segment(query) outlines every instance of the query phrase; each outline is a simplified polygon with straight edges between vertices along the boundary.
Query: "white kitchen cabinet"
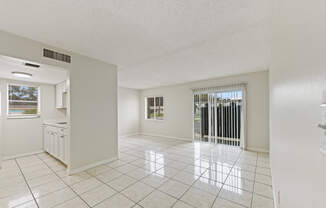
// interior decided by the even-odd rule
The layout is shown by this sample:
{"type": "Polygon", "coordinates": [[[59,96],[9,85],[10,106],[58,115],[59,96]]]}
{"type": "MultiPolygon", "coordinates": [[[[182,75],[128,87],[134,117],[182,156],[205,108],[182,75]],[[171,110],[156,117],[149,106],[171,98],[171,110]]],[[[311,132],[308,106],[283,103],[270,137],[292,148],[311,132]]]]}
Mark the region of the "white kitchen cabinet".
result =
{"type": "Polygon", "coordinates": [[[66,164],[67,162],[67,149],[68,145],[67,144],[69,136],[68,129],[69,128],[63,128],[49,125],[45,125],[44,124],[43,129],[44,150],[44,151],[48,152],[51,155],[66,164]]]}
{"type": "Polygon", "coordinates": [[[66,103],[67,89],[67,85],[65,80],[64,82],[62,82],[56,85],[56,108],[66,108],[66,103]]]}

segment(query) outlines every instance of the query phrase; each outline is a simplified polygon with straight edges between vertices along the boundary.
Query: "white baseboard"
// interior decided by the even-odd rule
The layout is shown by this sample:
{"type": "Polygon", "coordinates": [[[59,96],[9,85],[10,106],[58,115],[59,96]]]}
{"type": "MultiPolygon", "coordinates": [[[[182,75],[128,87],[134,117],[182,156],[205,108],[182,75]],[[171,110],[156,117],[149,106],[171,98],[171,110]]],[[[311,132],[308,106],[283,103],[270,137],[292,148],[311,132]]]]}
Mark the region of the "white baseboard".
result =
{"type": "Polygon", "coordinates": [[[269,150],[264,149],[260,148],[247,147],[246,150],[252,151],[255,152],[265,153],[269,153],[269,150]]]}
{"type": "Polygon", "coordinates": [[[2,161],[3,160],[7,160],[14,159],[22,157],[25,157],[37,154],[43,153],[44,151],[45,150],[41,150],[37,151],[28,153],[20,154],[12,156],[9,156],[3,157],[2,161]]]}
{"type": "Polygon", "coordinates": [[[186,138],[178,137],[168,136],[164,135],[154,134],[143,132],[139,134],[146,136],[160,137],[172,139],[184,141],[191,142],[193,141],[192,138],[186,138]]]}
{"type": "Polygon", "coordinates": [[[79,173],[84,171],[95,167],[101,165],[111,162],[118,159],[118,156],[115,156],[115,157],[108,159],[93,163],[82,167],[78,168],[72,170],[68,169],[68,174],[70,175],[79,173]]]}
{"type": "Polygon", "coordinates": [[[272,188],[274,200],[273,199],[274,203],[274,208],[278,208],[278,194],[276,192],[274,184],[273,184],[272,188]]]}
{"type": "Polygon", "coordinates": [[[119,137],[125,137],[134,136],[141,135],[141,133],[139,132],[133,132],[131,133],[130,133],[119,135],[119,137]]]}

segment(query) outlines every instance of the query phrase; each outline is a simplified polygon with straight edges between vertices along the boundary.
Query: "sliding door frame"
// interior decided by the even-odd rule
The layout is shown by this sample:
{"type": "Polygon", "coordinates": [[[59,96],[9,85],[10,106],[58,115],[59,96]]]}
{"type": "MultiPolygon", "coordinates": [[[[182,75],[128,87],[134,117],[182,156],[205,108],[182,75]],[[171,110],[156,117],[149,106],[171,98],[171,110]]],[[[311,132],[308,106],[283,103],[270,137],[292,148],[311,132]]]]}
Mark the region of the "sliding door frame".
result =
{"type": "MultiPolygon", "coordinates": [[[[241,91],[242,93],[242,100],[241,115],[241,119],[240,140],[240,148],[242,149],[246,149],[247,145],[247,83],[243,83],[239,84],[224,86],[215,87],[201,88],[196,88],[191,90],[193,91],[192,98],[192,121],[193,123],[192,128],[193,142],[197,141],[195,138],[195,120],[194,122],[195,114],[195,99],[195,95],[206,94],[218,92],[220,93],[224,92],[237,91],[241,91]]],[[[211,142],[210,137],[209,138],[209,142],[211,142]]],[[[210,114],[209,117],[210,119],[210,114]]]]}

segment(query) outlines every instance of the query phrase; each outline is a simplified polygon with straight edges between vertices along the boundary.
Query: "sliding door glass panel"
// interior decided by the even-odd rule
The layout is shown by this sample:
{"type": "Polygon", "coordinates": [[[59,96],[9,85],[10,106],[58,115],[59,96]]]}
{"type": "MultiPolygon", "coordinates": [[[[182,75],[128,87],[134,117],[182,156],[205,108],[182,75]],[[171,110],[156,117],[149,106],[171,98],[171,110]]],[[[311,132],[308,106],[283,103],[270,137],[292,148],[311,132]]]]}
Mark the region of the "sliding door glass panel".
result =
{"type": "Polygon", "coordinates": [[[153,97],[147,97],[147,119],[154,119],[154,114],[155,110],[154,99],[153,97]]]}
{"type": "Polygon", "coordinates": [[[241,119],[242,96],[242,91],[236,91],[218,92],[214,92],[194,94],[194,110],[193,108],[194,116],[194,139],[201,141],[205,141],[214,143],[218,143],[236,146],[240,146],[241,119]]]}
{"type": "Polygon", "coordinates": [[[156,119],[158,120],[163,120],[164,114],[164,108],[163,97],[157,97],[155,98],[156,112],[155,111],[156,119]]]}

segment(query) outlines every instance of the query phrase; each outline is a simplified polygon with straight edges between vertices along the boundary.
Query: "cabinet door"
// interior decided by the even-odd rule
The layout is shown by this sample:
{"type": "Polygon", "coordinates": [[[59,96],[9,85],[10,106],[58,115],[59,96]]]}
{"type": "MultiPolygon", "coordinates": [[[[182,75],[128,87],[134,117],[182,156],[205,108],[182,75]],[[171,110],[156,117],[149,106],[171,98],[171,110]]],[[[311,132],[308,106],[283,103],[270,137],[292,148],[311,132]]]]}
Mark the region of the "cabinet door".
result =
{"type": "Polygon", "coordinates": [[[57,132],[55,132],[54,137],[54,156],[57,158],[59,158],[60,149],[59,140],[59,136],[57,132]]]}
{"type": "Polygon", "coordinates": [[[56,85],[56,108],[63,108],[63,89],[64,91],[62,83],[60,83],[56,85]]]}
{"type": "Polygon", "coordinates": [[[51,145],[50,141],[51,139],[51,130],[50,132],[47,128],[46,133],[45,139],[46,141],[46,146],[45,147],[47,152],[50,153],[50,149],[51,145]]]}
{"type": "Polygon", "coordinates": [[[49,132],[47,127],[43,127],[43,137],[44,151],[49,152],[49,132]]]}
{"type": "Polygon", "coordinates": [[[53,133],[50,129],[49,132],[49,152],[48,150],[49,154],[53,155],[54,151],[54,146],[53,137],[53,133]]]}
{"type": "Polygon", "coordinates": [[[63,162],[65,162],[65,136],[63,135],[59,135],[59,159],[63,162]]]}

